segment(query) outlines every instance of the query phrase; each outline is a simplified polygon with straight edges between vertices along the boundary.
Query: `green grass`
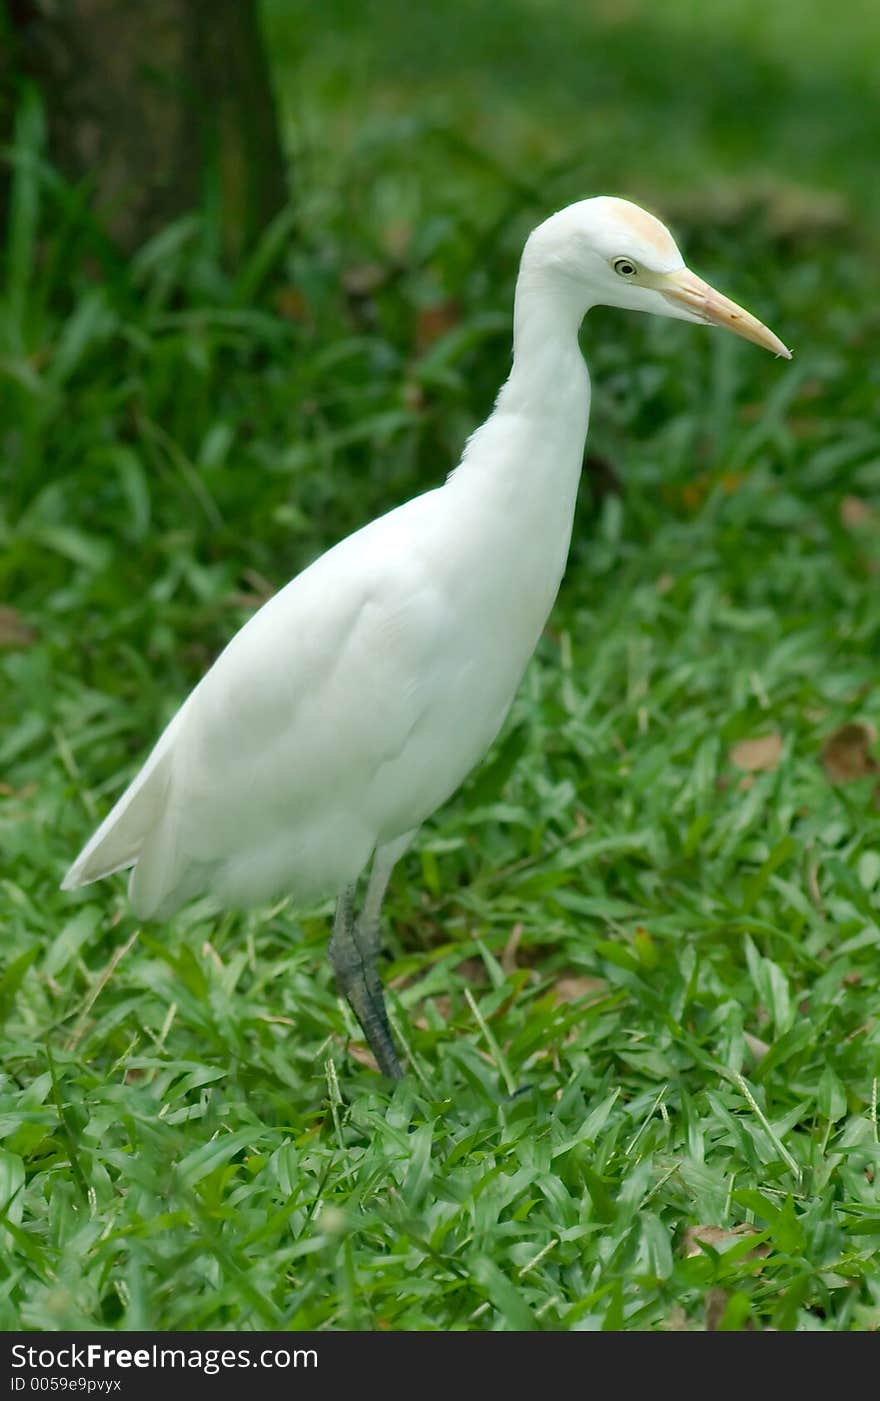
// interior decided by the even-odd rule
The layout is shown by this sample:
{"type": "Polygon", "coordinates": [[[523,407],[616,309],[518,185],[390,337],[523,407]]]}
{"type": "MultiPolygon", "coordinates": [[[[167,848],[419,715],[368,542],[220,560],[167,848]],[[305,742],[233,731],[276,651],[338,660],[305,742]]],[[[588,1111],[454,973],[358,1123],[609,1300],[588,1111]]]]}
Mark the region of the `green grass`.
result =
{"type": "MultiPolygon", "coordinates": [[[[880,1067],[880,813],[877,774],[832,783],[820,758],[826,738],[847,721],[879,722],[880,430],[877,426],[875,212],[856,186],[875,159],[863,45],[841,46],[819,13],[780,36],[743,0],[726,8],[694,97],[681,87],[706,36],[682,23],[683,3],[654,25],[653,87],[639,88],[647,6],[597,11],[592,32],[614,54],[616,99],[605,104],[620,189],[640,197],[664,185],[693,265],[766,318],[797,351],[790,366],[699,328],[598,312],[583,333],[596,391],[590,445],[624,480],[622,497],[585,479],[564,591],[498,747],[400,865],[391,888],[386,981],[413,1072],[393,1091],[358,1059],[359,1037],[335,995],[326,955],[327,910],[213,917],[195,905],[166,927],[137,930],[118,879],[69,897],[57,889],[66,864],[140,761],[160,726],[258,598],[351,528],[444,476],[506,371],[511,287],[522,230],[560,200],[595,189],[611,168],[569,135],[574,81],[537,81],[524,34],[489,67],[461,65],[438,110],[400,46],[415,41],[394,6],[372,10],[373,64],[343,94],[321,78],[366,38],[298,30],[313,55],[298,89],[295,44],[277,49],[299,175],[299,198],[244,269],[219,268],[210,229],[185,219],[124,264],[42,157],[39,109],[21,107],[0,319],[0,438],[3,454],[0,650],[0,922],[0,1326],[42,1328],[876,1328],[880,1323],[880,1205],[877,1084],[880,1067]],[[737,742],[773,733],[784,741],[776,768],[745,776],[730,757],[737,742]],[[718,103],[738,66],[747,107],[718,103]],[[695,1244],[694,1226],[753,1230],[695,1244]],[[490,70],[481,126],[471,120],[483,73],[490,70]],[[644,130],[627,179],[625,132],[644,130]],[[767,103],[758,162],[751,115],[767,103]],[[816,92],[825,96],[811,127],[797,126],[816,92]],[[800,182],[765,188],[758,166],[800,182]]],[[[553,52],[572,51],[570,32],[553,29],[553,52]]],[[[462,5],[460,48],[476,24],[462,5]]]]}

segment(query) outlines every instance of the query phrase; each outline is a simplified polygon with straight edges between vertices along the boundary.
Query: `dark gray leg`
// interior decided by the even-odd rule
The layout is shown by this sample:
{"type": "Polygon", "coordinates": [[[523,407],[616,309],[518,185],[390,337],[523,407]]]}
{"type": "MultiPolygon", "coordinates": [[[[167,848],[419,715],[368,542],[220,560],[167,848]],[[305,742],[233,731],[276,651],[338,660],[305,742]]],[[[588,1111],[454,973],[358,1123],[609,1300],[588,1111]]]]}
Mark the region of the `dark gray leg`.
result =
{"type": "Polygon", "coordinates": [[[349,1003],[361,1026],[382,1073],[393,1079],[402,1079],[403,1072],[394,1046],[385,1005],[384,992],[377,966],[380,943],[379,919],[382,902],[394,864],[411,840],[411,833],[377,850],[362,911],[356,919],[354,911],[355,885],[344,888],[338,900],[329,951],[339,990],[349,1003]]]}

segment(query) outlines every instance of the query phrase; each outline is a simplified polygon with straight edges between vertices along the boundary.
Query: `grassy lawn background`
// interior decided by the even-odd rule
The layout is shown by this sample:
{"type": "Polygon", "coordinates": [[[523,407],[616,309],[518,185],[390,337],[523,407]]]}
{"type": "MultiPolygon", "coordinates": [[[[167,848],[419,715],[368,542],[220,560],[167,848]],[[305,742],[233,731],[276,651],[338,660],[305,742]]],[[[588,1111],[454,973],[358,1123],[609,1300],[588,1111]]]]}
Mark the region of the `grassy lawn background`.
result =
{"type": "Polygon", "coordinates": [[[537,3],[301,7],[271,0],[266,19],[293,160],[295,208],[234,275],[218,267],[212,228],[185,219],[120,265],[71,193],[40,163],[40,112],[23,107],[1,317],[0,920],[0,1326],[179,1328],[875,1328],[880,1322],[878,1147],[880,791],[870,744],[827,742],[843,725],[878,722],[880,515],[877,340],[876,6],[685,5],[537,3]],[[674,225],[695,268],[766,319],[797,352],[790,365],[698,328],[598,311],[583,332],[595,388],[590,450],[606,463],[586,475],[563,594],[498,747],[397,870],[388,905],[392,1016],[412,1055],[412,1075],[391,1093],[370,1068],[331,983],[325,909],[214,918],[195,905],[166,927],[137,930],[118,879],[69,898],[57,890],[64,868],[203,668],[260,599],[348,530],[443,477],[507,371],[513,277],[524,231],[553,207],[604,188],[649,202],[674,225]]]}

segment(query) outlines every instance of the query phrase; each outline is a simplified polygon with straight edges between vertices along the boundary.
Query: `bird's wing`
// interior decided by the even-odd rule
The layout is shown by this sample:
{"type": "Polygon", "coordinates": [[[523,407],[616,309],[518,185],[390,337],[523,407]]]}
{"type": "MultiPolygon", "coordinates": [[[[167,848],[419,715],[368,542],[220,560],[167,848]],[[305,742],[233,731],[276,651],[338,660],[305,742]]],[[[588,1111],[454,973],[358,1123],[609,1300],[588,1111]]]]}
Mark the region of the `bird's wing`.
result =
{"type": "Polygon", "coordinates": [[[451,620],[427,558],[419,548],[424,497],[341,542],[271,600],[236,635],[186,703],[174,741],[158,818],[143,838],[131,884],[132,898],[141,915],[172,909],[199,889],[204,875],[233,860],[247,885],[245,863],[250,859],[256,900],[260,898],[261,870],[279,843],[305,840],[326,805],[339,814],[339,840],[358,841],[357,807],[378,769],[400,753],[431,700],[431,671],[444,651],[451,620]]]}

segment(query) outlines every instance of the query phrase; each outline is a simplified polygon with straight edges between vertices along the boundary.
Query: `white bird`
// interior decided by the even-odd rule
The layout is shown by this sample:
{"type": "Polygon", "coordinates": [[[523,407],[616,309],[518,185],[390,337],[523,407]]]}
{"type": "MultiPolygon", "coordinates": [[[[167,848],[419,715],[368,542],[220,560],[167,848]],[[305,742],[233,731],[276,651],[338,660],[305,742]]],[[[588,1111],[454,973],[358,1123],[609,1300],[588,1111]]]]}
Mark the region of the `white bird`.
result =
{"type": "Polygon", "coordinates": [[[459,464],[442,485],[400,506],[338,543],[273,597],[242,627],[170,721],[143,767],[69,869],[62,886],[70,890],[131,866],[129,896],[138,917],[164,920],[195,895],[209,894],[220,907],[252,907],[289,891],[302,903],[333,894],[338,900],[329,951],[339,988],[349,1002],[384,1074],[401,1077],[377,968],[380,908],[393,866],[423,822],[450,797],[490,747],[504,720],[554,602],[566,565],[589,412],[590,382],[578,341],[579,324],[590,307],[601,304],[723,326],[787,359],[791,354],[769,328],[688,271],[670,233],[655,217],[623,199],[604,196],[580,201],[554,214],[532,232],[523,252],[515,296],[512,369],[488,419],[468,440],[459,464]],[[373,861],[360,913],[355,913],[356,882],[373,861]]]}

